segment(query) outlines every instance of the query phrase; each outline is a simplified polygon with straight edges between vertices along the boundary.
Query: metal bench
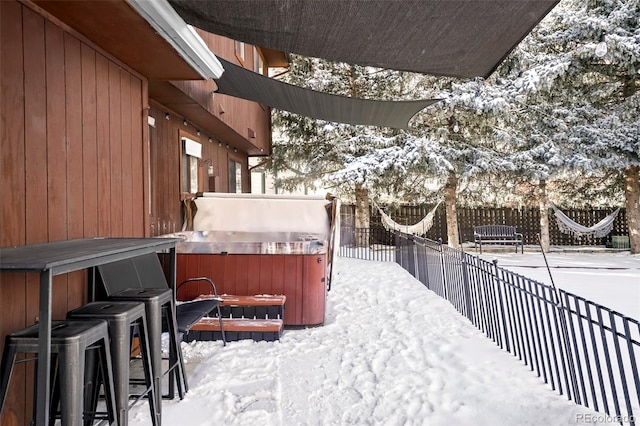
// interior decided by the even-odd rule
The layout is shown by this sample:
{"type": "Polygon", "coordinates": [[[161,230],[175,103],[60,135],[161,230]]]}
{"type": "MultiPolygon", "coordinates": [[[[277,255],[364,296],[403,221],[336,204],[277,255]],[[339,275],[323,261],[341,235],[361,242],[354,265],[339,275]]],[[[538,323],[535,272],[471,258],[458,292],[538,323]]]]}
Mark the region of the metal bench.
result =
{"type": "Polygon", "coordinates": [[[515,245],[515,251],[518,252],[518,244],[521,248],[521,252],[523,253],[523,234],[516,232],[516,227],[504,225],[483,225],[481,226],[474,226],[474,241],[476,249],[482,253],[482,244],[500,244],[515,245]]]}

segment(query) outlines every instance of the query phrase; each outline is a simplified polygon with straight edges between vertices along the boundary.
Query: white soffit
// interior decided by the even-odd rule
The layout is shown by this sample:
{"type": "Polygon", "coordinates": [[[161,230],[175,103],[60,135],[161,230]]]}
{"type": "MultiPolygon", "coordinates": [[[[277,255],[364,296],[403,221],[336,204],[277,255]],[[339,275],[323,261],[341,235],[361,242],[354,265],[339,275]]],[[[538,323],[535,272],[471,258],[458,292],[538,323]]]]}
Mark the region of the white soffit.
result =
{"type": "Polygon", "coordinates": [[[222,65],[194,29],[183,20],[166,0],[128,0],[135,10],[150,23],[155,30],[168,42],[172,45],[177,52],[205,79],[211,78],[215,79],[220,78],[224,71],[222,65]]]}

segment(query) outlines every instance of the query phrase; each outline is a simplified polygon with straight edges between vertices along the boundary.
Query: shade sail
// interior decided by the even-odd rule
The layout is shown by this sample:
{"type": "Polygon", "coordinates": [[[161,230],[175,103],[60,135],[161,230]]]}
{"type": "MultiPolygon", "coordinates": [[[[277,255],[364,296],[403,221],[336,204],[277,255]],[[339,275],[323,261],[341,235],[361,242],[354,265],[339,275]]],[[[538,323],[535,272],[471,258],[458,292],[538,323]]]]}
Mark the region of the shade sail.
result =
{"type": "Polygon", "coordinates": [[[217,92],[228,95],[253,101],[276,108],[292,112],[312,118],[335,122],[407,129],[409,120],[420,110],[440,100],[437,99],[402,101],[388,101],[354,98],[315,91],[285,83],[259,74],[233,64],[221,58],[218,58],[225,70],[221,77],[215,80],[218,86],[217,92]]]}
{"type": "Polygon", "coordinates": [[[190,24],[210,32],[262,47],[340,62],[444,76],[463,77],[488,77],[506,56],[560,0],[241,0],[169,0],[177,12],[190,24]]]}

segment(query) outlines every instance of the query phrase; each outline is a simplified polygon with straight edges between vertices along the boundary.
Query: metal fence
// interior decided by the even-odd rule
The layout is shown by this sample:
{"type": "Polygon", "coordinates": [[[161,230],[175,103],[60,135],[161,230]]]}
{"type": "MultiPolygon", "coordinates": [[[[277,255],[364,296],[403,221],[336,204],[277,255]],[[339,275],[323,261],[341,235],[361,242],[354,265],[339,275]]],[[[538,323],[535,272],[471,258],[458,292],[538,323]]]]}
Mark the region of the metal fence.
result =
{"type": "Polygon", "coordinates": [[[518,358],[556,391],[577,403],[606,414],[606,422],[635,425],[640,408],[640,380],[638,366],[640,358],[640,322],[576,295],[538,282],[499,267],[496,262],[491,262],[431,240],[400,233],[395,233],[395,258],[398,263],[431,290],[452,303],[455,308],[498,345],[518,358]]]}
{"type": "Polygon", "coordinates": [[[342,225],[340,229],[340,249],[339,254],[344,257],[351,257],[365,260],[384,261],[395,262],[395,236],[390,232],[382,228],[359,229],[352,226],[348,226],[342,225]]]}

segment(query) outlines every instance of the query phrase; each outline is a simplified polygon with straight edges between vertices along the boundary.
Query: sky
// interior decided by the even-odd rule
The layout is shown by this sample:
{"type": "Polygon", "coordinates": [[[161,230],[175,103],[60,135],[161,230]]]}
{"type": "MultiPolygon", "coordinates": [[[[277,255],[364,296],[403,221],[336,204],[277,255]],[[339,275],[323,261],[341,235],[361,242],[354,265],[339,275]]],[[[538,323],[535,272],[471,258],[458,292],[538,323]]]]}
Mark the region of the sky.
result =
{"type": "MultiPolygon", "coordinates": [[[[239,425],[444,425],[507,426],[611,424],[611,418],[574,403],[559,395],[512,355],[498,347],[455,310],[450,303],[431,292],[396,263],[359,260],[339,257],[335,261],[334,280],[328,296],[325,322],[322,326],[285,330],[279,342],[230,341],[225,348],[221,342],[200,342],[182,343],[190,389],[183,400],[163,401],[163,426],[239,425]]],[[[592,256],[592,264],[626,265],[628,275],[624,279],[633,295],[640,291],[640,257],[627,254],[613,257],[592,256]]],[[[131,409],[129,417],[131,426],[151,425],[147,405],[139,404],[131,409]]],[[[584,255],[574,256],[588,273],[580,279],[586,286],[603,281],[589,267],[584,255]]],[[[498,261],[505,264],[516,255],[511,254],[498,261]]],[[[522,265],[527,254],[514,258],[522,265]]],[[[618,274],[623,270],[606,270],[605,274],[618,274]]],[[[561,261],[553,257],[549,263],[561,261]]],[[[556,285],[562,280],[559,272],[556,285]]],[[[542,268],[526,268],[535,271],[542,268]]]]}

